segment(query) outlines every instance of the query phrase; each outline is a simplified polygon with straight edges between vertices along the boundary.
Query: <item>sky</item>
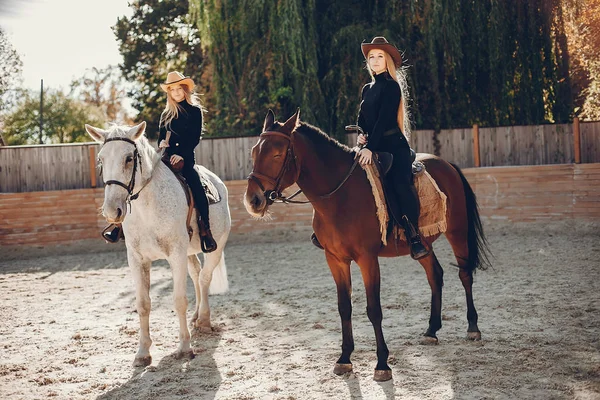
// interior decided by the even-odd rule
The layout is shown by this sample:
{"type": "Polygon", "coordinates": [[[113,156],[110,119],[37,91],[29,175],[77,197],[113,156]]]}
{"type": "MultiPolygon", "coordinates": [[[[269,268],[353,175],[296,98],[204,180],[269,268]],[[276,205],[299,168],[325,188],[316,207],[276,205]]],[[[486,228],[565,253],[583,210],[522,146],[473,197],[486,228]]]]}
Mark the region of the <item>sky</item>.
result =
{"type": "Polygon", "coordinates": [[[8,35],[10,41],[23,62],[23,87],[39,91],[40,87],[40,80],[44,79],[44,88],[62,89],[67,91],[72,80],[82,77],[87,70],[93,67],[102,68],[120,63],[122,59],[118,51],[118,45],[111,28],[116,22],[118,17],[131,15],[128,5],[128,0],[0,0],[0,26],[8,35]]]}

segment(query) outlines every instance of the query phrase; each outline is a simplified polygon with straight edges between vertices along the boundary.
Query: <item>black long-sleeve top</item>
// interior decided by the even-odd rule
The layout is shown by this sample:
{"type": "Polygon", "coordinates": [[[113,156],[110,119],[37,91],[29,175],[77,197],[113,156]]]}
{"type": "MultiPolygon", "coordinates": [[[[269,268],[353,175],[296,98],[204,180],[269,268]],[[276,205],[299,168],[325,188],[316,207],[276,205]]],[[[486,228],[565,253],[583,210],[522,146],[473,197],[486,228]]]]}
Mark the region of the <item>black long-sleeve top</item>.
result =
{"type": "Polygon", "coordinates": [[[169,142],[169,147],[164,151],[169,155],[177,154],[184,158],[184,166],[193,166],[195,163],[194,149],[199,143],[202,133],[202,112],[199,106],[190,104],[184,100],[178,103],[180,107],[178,117],[171,120],[170,124],[166,126],[161,123],[159,129],[159,143],[166,138],[166,132],[171,130],[171,136],[169,142]]]}
{"type": "Polygon", "coordinates": [[[381,140],[385,132],[395,129],[401,134],[397,119],[401,96],[401,91],[399,85],[391,76],[387,71],[374,76],[376,81],[367,84],[362,88],[361,102],[358,119],[358,124],[368,135],[368,142],[366,148],[372,151],[386,151],[386,149],[380,148],[381,140]]]}

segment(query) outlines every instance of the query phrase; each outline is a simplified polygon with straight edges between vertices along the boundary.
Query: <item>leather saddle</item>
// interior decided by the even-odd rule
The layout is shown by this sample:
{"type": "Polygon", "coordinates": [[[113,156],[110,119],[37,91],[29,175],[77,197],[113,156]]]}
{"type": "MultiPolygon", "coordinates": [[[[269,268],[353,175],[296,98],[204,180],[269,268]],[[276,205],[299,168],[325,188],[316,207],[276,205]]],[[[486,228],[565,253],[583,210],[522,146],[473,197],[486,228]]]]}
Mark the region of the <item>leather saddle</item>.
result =
{"type": "MultiPolygon", "coordinates": [[[[386,152],[374,152],[374,157],[378,167],[379,172],[382,177],[386,175],[389,171],[393,163],[393,154],[386,152]]],[[[410,153],[413,175],[417,174],[423,170],[424,166],[420,161],[416,161],[416,153],[411,147],[410,153]]]]}

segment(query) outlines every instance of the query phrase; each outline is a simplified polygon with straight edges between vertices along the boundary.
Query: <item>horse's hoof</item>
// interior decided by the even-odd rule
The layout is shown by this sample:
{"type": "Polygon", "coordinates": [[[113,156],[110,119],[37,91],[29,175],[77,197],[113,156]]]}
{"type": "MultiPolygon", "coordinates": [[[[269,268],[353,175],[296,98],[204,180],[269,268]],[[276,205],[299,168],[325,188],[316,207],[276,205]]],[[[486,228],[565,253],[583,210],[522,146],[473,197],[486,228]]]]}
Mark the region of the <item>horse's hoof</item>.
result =
{"type": "Polygon", "coordinates": [[[195,356],[192,349],[189,349],[185,351],[179,351],[175,354],[175,358],[179,360],[180,359],[193,359],[195,356]]]}
{"type": "Polygon", "coordinates": [[[133,363],[133,366],[136,367],[145,367],[151,364],[152,363],[152,359],[151,355],[146,355],[148,356],[140,357],[136,357],[133,363]]]}
{"type": "Polygon", "coordinates": [[[381,382],[387,381],[391,379],[392,379],[392,373],[391,369],[389,370],[375,370],[374,375],[373,377],[374,381],[381,382]]]}
{"type": "Polygon", "coordinates": [[[202,333],[211,333],[213,332],[212,325],[211,327],[210,323],[206,323],[198,321],[195,325],[195,328],[197,332],[202,333]]]}
{"type": "Polygon", "coordinates": [[[337,375],[342,375],[348,372],[352,372],[352,365],[351,363],[345,364],[340,363],[336,363],[334,369],[333,368],[333,373],[337,375]]]}
{"type": "Polygon", "coordinates": [[[425,345],[438,345],[439,343],[438,338],[436,337],[427,336],[423,336],[420,341],[420,344],[425,345]]]}
{"type": "Polygon", "coordinates": [[[465,339],[472,341],[480,341],[481,339],[481,332],[468,332],[467,334],[467,338],[465,339]]]}

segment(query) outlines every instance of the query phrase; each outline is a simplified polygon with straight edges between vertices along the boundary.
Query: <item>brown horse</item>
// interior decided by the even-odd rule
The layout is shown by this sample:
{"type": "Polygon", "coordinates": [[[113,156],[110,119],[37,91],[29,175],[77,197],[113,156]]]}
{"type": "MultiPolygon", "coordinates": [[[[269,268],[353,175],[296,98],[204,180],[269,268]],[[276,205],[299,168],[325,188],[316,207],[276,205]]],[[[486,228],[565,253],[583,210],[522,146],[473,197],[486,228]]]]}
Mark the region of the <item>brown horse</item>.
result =
{"type": "MultiPolygon", "coordinates": [[[[392,374],[387,362],[389,353],[382,331],[382,311],[380,301],[380,272],[378,256],[393,257],[410,254],[406,241],[398,241],[389,233],[386,246],[382,245],[375,202],[368,179],[362,168],[354,168],[354,152],[311,125],[299,122],[299,111],[283,124],[276,122],[272,111],[268,111],[258,143],[252,148],[253,170],[249,177],[244,200],[247,211],[255,217],[265,217],[269,207],[276,199],[287,201],[281,192],[296,182],[314,208],[313,228],[325,251],[326,258],[337,287],[338,305],[342,326],[342,353],[334,368],[337,375],[353,370],[350,357],[354,347],[351,318],[351,260],[355,261],[361,270],[367,296],[367,313],[375,331],[378,361],[375,369],[374,380],[381,381],[391,379],[392,374]]],[[[454,252],[459,268],[459,277],[465,290],[467,303],[468,339],[480,341],[481,335],[477,325],[478,316],[473,302],[472,287],[474,270],[489,265],[487,257],[488,251],[480,220],[475,196],[472,189],[459,168],[433,155],[419,154],[418,159],[422,161],[440,188],[447,196],[447,229],[445,234],[454,252]]],[[[432,250],[430,255],[418,261],[425,270],[432,293],[429,326],[422,339],[429,343],[437,343],[436,333],[442,326],[441,315],[443,271],[433,251],[432,243],[440,234],[424,239],[432,250]]]]}

